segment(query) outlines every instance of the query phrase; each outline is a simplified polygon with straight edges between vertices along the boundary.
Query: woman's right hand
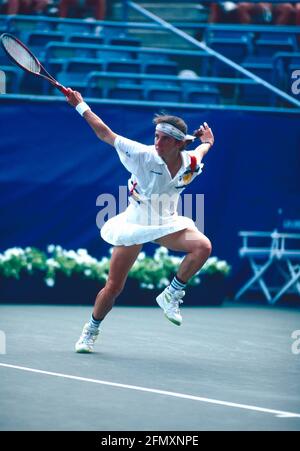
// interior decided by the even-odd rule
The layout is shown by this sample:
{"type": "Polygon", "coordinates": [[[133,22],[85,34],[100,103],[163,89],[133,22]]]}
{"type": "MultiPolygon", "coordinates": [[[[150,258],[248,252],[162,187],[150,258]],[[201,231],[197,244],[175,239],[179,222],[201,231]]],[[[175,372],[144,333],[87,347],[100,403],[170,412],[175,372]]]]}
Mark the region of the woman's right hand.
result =
{"type": "Polygon", "coordinates": [[[66,98],[68,102],[71,106],[76,107],[79,103],[83,102],[83,99],[80,93],[76,91],[74,91],[70,88],[68,88],[67,91],[68,91],[66,94],[66,98]]]}

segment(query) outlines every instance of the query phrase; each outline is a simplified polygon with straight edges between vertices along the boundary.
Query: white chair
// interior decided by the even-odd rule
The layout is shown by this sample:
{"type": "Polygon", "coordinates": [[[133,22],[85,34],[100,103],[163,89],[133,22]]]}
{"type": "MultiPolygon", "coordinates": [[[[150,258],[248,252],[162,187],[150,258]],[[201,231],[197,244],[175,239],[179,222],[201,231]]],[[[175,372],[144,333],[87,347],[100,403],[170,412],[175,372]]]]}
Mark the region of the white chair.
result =
{"type": "Polygon", "coordinates": [[[271,302],[273,304],[283,295],[286,293],[295,293],[300,296],[300,234],[276,233],[278,241],[278,248],[276,251],[276,259],[274,262],[278,268],[284,279],[284,285],[279,290],[273,298],[271,302]]]}
{"type": "Polygon", "coordinates": [[[243,240],[243,244],[239,251],[240,257],[248,259],[253,275],[242,287],[236,294],[235,299],[239,299],[243,294],[249,290],[260,289],[270,304],[274,304],[286,293],[295,293],[300,296],[300,234],[294,234],[278,233],[276,230],[272,232],[247,232],[243,231],[239,233],[243,240]],[[271,283],[275,278],[276,286],[271,283]],[[283,282],[279,279],[283,278],[283,282]]]}

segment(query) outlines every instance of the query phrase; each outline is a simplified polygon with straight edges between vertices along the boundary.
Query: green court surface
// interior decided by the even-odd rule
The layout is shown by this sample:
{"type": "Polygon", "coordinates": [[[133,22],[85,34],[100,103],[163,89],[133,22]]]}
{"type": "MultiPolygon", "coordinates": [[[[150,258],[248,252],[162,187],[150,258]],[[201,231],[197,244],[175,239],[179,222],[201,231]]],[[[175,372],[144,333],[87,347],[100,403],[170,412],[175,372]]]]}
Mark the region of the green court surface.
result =
{"type": "Polygon", "coordinates": [[[225,303],[222,307],[182,307],[183,325],[178,327],[167,321],[159,308],[126,307],[116,306],[102,324],[100,338],[96,345],[96,352],[90,355],[74,353],[74,345],[91,313],[91,306],[0,305],[0,405],[0,430],[133,431],[285,430],[300,430],[300,345],[297,341],[297,329],[300,337],[300,309],[261,305],[225,303]]]}

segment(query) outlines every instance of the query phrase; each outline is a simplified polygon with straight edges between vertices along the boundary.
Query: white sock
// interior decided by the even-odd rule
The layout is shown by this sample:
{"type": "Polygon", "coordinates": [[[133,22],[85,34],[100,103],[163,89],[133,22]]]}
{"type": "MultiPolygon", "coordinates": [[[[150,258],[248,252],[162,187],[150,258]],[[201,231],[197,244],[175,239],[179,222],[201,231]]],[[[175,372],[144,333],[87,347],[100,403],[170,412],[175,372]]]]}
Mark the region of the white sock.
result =
{"type": "Polygon", "coordinates": [[[88,325],[89,323],[89,328],[94,329],[98,329],[100,325],[101,321],[102,320],[97,320],[93,317],[93,313],[91,316],[88,325]]]}
{"type": "Polygon", "coordinates": [[[175,276],[172,281],[168,288],[171,293],[173,293],[177,291],[183,291],[185,289],[186,285],[186,284],[181,281],[175,276]]]}

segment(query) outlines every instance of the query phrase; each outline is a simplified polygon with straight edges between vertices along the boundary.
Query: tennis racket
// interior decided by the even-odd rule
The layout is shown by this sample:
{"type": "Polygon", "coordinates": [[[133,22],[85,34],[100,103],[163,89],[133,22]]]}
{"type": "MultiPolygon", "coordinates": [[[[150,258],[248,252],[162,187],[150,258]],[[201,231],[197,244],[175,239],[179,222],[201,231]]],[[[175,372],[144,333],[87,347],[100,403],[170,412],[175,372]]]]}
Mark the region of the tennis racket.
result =
{"type": "Polygon", "coordinates": [[[18,39],[9,33],[5,33],[0,36],[0,41],[4,50],[11,60],[15,63],[21,68],[25,71],[37,76],[44,78],[64,94],[66,95],[68,91],[64,86],[59,83],[50,75],[31,51],[18,39]],[[44,74],[41,73],[43,70],[44,74]]]}

